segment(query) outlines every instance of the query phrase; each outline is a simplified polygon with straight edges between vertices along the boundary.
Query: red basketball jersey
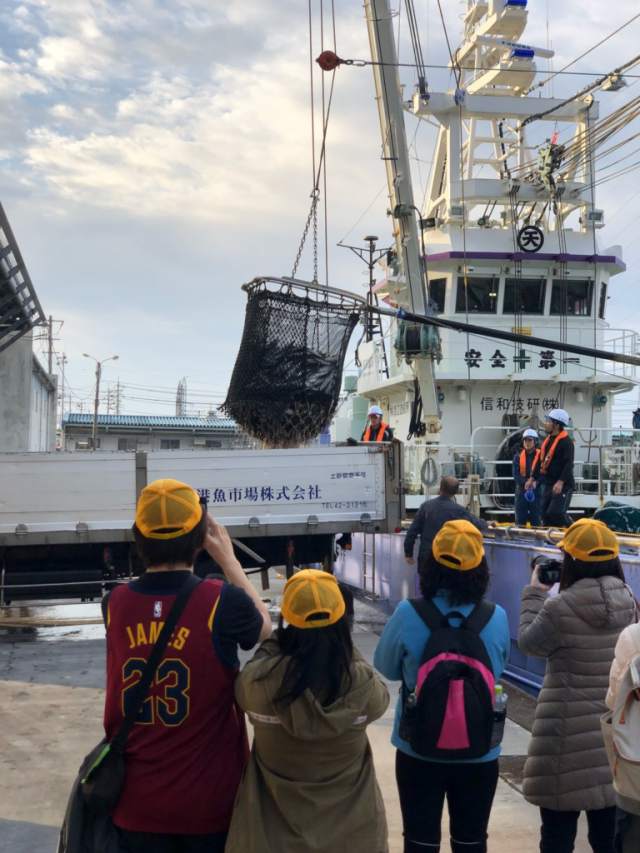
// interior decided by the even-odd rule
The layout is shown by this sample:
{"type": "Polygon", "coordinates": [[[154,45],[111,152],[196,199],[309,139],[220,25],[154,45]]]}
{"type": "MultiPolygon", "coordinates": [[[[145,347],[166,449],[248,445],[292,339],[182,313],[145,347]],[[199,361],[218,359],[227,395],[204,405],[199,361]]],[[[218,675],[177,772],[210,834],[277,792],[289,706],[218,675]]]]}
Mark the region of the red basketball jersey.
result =
{"type": "MultiPolygon", "coordinates": [[[[234,700],[235,671],[223,665],[214,651],[212,636],[222,583],[205,580],[194,589],[168,644],[137,721],[126,743],[126,783],[112,818],[117,826],[130,831],[178,834],[207,834],[227,831],[235,796],[249,752],[244,719],[234,700]]],[[[107,685],[104,720],[107,737],[112,739],[122,722],[125,709],[176,596],[137,591],[122,585],[110,594],[107,616],[107,685]]]]}

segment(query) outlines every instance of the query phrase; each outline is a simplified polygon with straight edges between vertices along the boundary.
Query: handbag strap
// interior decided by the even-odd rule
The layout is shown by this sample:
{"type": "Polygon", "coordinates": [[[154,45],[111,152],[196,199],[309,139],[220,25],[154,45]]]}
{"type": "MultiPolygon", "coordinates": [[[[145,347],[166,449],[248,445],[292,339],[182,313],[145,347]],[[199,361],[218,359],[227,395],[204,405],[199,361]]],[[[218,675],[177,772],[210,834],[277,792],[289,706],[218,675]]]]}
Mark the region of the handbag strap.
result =
{"type": "Polygon", "coordinates": [[[193,591],[203,581],[191,573],[181,586],[171,609],[143,670],[140,680],[136,686],[129,708],[119,729],[110,744],[111,749],[122,751],[144,701],[146,700],[151,683],[154,677],[162,656],[179,619],[183,612],[193,591]]]}

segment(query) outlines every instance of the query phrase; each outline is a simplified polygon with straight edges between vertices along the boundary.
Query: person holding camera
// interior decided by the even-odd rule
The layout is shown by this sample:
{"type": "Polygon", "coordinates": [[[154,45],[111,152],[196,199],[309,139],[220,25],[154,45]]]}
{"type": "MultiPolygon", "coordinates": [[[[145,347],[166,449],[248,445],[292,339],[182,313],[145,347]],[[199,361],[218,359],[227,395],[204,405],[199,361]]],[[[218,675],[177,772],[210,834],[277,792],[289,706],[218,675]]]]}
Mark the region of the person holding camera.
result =
{"type": "Polygon", "coordinates": [[[522,438],[522,449],[515,454],[513,464],[513,475],[516,487],[515,494],[515,518],[517,526],[525,526],[528,520],[534,528],[540,525],[539,474],[541,451],[535,447],[539,436],[536,430],[528,428],[524,432],[522,438]]]}
{"type": "Polygon", "coordinates": [[[621,630],[635,620],[635,601],[626,584],[619,558],[619,546],[615,534],[601,522],[584,518],[570,526],[559,546],[565,554],[559,569],[560,592],[554,597],[548,596],[553,577],[541,575],[541,567],[535,563],[530,584],[523,590],[518,641],[519,649],[525,654],[548,659],[544,680],[537,703],[531,741],[524,769],[523,793],[527,800],[541,809],[541,823],[540,853],[571,853],[574,849],[579,813],[586,810],[589,829],[588,838],[594,853],[614,853],[615,801],[611,775],[600,726],[600,718],[606,709],[605,700],[616,642],[621,630]]]}
{"type": "Polygon", "coordinates": [[[553,409],[545,417],[544,426],[547,436],[543,442],[540,451],[540,471],[542,487],[541,502],[542,523],[547,526],[568,527],[571,523],[568,512],[575,485],[573,473],[574,457],[574,444],[566,429],[571,419],[565,409],[553,409]]]}

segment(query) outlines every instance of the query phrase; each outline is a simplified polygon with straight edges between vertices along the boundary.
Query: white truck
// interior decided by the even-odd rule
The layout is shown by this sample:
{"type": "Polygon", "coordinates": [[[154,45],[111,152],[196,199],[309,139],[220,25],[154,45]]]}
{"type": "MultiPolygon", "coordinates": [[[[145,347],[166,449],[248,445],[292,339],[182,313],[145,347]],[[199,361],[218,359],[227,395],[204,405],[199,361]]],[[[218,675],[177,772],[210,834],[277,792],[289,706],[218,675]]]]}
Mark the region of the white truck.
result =
{"type": "Polygon", "coordinates": [[[225,525],[236,542],[238,555],[246,568],[262,570],[264,583],[270,565],[285,565],[290,572],[295,564],[320,563],[331,564],[335,534],[358,532],[391,532],[398,528],[403,514],[401,444],[395,443],[321,447],[284,450],[128,453],[33,453],[0,455],[0,603],[45,596],[61,598],[60,584],[74,584],[63,591],[86,599],[98,595],[102,584],[140,571],[131,530],[137,496],[146,483],[167,476],[187,482],[199,492],[212,514],[225,525]]]}

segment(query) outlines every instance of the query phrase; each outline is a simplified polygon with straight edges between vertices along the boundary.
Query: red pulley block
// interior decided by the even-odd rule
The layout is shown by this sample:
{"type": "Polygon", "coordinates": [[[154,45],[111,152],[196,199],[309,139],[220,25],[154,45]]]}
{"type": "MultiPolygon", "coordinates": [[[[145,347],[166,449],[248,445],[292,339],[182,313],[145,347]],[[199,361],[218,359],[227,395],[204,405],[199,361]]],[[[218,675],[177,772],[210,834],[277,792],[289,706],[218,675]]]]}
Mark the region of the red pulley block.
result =
{"type": "Polygon", "coordinates": [[[323,71],[334,71],[343,61],[335,52],[327,50],[322,52],[317,58],[316,61],[323,71]]]}

